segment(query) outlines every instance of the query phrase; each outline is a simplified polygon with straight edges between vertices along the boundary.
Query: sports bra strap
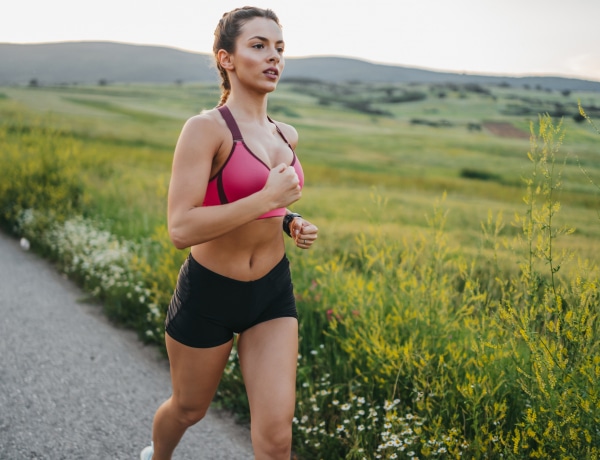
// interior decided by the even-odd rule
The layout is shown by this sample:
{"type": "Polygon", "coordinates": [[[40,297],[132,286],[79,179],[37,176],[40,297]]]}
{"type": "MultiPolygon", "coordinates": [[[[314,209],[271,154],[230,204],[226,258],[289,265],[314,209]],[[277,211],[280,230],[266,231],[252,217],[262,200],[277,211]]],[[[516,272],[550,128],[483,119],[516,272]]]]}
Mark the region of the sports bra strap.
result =
{"type": "Polygon", "coordinates": [[[294,151],[293,147],[291,145],[286,138],[283,133],[277,125],[271,118],[267,116],[267,119],[275,126],[276,130],[280,136],[285,142],[292,151],[294,151]]]}
{"type": "MultiPolygon", "coordinates": [[[[223,105],[223,106],[218,107],[218,109],[225,121],[229,129],[232,134],[234,142],[237,141],[244,141],[238,126],[233,116],[227,106],[223,105]]],[[[267,116],[267,118],[275,127],[277,131],[280,136],[286,143],[293,152],[293,148],[286,138],[283,133],[277,125],[271,118],[267,116]]]]}
{"type": "Polygon", "coordinates": [[[223,105],[223,106],[218,107],[218,109],[225,121],[229,129],[232,134],[234,141],[242,141],[243,138],[236,122],[227,106],[223,105]]]}

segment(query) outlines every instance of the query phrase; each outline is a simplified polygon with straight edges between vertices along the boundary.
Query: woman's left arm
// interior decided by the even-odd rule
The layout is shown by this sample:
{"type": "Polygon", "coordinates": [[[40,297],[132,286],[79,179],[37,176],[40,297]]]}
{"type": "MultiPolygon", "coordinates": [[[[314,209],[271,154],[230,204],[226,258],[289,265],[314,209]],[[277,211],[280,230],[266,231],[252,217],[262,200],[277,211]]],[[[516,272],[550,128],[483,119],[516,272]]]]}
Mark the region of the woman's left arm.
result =
{"type": "MultiPolygon", "coordinates": [[[[296,246],[302,249],[310,249],[318,237],[318,227],[307,220],[300,216],[293,219],[289,225],[290,236],[294,239],[296,246]]],[[[286,138],[295,151],[298,143],[298,134],[296,130],[293,126],[283,123],[278,122],[278,125],[286,138]]],[[[293,213],[288,210],[288,214],[293,213]]]]}

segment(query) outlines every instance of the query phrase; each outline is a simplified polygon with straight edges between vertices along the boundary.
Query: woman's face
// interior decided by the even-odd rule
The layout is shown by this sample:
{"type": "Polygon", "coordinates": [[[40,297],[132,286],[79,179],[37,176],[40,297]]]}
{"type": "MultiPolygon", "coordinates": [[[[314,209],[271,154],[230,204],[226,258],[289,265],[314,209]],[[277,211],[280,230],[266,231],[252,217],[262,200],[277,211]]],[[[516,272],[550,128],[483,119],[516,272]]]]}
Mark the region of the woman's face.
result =
{"type": "Polygon", "coordinates": [[[285,64],[283,55],[284,45],[281,27],[275,21],[266,18],[253,18],[245,23],[237,39],[235,52],[229,57],[234,67],[234,72],[240,82],[247,86],[263,91],[270,92],[274,90],[279,80],[285,64]]]}

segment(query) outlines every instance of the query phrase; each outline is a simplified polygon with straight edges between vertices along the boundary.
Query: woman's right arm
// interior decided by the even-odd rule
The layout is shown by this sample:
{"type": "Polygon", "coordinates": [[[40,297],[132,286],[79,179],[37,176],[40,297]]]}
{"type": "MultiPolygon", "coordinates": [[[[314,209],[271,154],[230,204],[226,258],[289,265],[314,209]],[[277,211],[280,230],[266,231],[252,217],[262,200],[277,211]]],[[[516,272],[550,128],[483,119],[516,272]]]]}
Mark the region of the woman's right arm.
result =
{"type": "Polygon", "coordinates": [[[287,206],[301,198],[295,170],[282,164],[272,169],[266,184],[262,190],[245,198],[223,205],[202,207],[211,171],[213,160],[221,148],[225,134],[223,127],[214,119],[214,113],[208,112],[189,119],[184,125],[175,149],[168,195],[168,227],[170,237],[176,247],[181,249],[212,240],[223,235],[273,209],[287,206]]]}

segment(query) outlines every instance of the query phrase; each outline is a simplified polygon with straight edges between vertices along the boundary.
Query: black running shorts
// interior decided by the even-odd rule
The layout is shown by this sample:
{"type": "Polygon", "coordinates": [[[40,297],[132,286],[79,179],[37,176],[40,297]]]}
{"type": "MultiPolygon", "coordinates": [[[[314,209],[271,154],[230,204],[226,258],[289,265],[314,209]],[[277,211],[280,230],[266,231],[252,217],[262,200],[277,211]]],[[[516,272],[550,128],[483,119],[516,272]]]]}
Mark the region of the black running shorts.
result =
{"type": "Polygon", "coordinates": [[[240,333],[256,324],[280,317],[297,317],[297,313],[288,259],[285,255],[279,263],[267,274],[258,280],[250,281],[242,281],[229,278],[216,273],[199,264],[190,254],[181,267],[176,287],[171,300],[165,322],[166,332],[175,340],[190,347],[203,348],[214,347],[225,343],[233,338],[234,333],[240,333]]]}

